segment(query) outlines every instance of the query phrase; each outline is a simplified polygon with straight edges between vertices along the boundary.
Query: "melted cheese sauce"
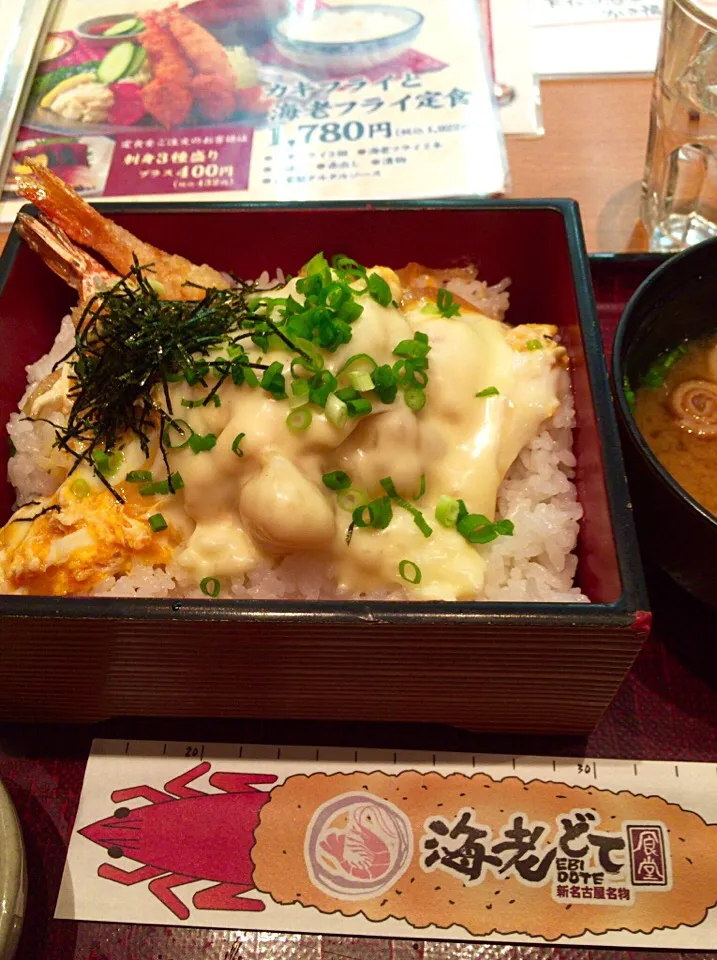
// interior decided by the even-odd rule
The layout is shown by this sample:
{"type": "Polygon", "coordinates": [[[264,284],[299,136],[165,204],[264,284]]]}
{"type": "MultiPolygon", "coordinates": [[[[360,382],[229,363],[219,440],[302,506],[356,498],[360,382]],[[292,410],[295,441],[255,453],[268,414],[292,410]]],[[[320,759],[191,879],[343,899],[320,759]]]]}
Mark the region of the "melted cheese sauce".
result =
{"type": "MultiPolygon", "coordinates": [[[[325,556],[339,589],[353,596],[405,586],[418,599],[463,600],[482,596],[486,549],[469,544],[455,529],[442,528],[433,515],[441,495],[464,499],[470,511],[494,519],[498,487],[515,458],[557,408],[557,369],[564,350],[546,338],[543,349],[525,349],[529,340],[555,333],[553,327],[530,325],[513,329],[462,304],[460,315],[448,319],[421,311],[432,291],[410,292],[393,271],[378,267],[400,308],[360,298],[365,311],[352,325],[352,340],[325,357],[326,368],[335,374],[353,354],[367,353],[379,364],[394,363],[393,347],[419,330],[428,335],[430,346],[426,405],[416,414],[405,405],[401,392],[391,406],[375,401],[372,413],[336,428],[316,406],[309,429],[293,434],[286,425],[289,401],[277,401],[262,389],[224,383],[218,392],[222,404],[187,408],[180,401],[206,397],[206,387],[171,384],[172,409],[198,434],[216,434],[215,448],[195,455],[189,447],[169,452],[171,470],[180,472],[185,487],[174,496],[139,497],[136,484],[123,483],[118,487],[128,500],[119,506],[89,472],[80,474],[92,487],[91,497],[73,501],[70,484],[77,472],[43,506],[57,502],[64,508],[29,523],[9,523],[0,535],[0,589],[10,592],[85,593],[108,575],[125,573],[135,562],[167,567],[180,582],[194,587],[205,577],[240,578],[265,561],[304,551],[325,556]],[[408,512],[394,505],[392,522],[385,530],[355,529],[350,545],[345,542],[351,514],[340,507],[337,494],[323,486],[321,476],[336,469],[348,472],[353,485],[372,497],[383,496],[380,479],[390,476],[403,497],[415,496],[425,475],[425,493],[416,504],[434,531],[425,539],[408,512]],[[421,567],[421,584],[410,586],[399,577],[400,561],[409,560],[421,567]],[[160,511],[170,527],[167,532],[152,534],[146,518],[160,511]],[[244,433],[240,458],[231,448],[238,433],[244,433]],[[476,393],[492,385],[499,395],[477,399],[476,393]],[[67,534],[84,534],[68,542],[67,534]]],[[[159,454],[146,463],[136,441],[127,441],[121,475],[132,469],[152,469],[156,478],[166,475],[159,454]]],[[[290,353],[277,350],[264,355],[264,363],[280,360],[288,370],[290,353]]],[[[299,299],[294,282],[267,295],[299,299]]],[[[52,383],[53,401],[66,377],[52,383]]],[[[27,516],[40,509],[35,505],[17,513],[27,516]]]]}

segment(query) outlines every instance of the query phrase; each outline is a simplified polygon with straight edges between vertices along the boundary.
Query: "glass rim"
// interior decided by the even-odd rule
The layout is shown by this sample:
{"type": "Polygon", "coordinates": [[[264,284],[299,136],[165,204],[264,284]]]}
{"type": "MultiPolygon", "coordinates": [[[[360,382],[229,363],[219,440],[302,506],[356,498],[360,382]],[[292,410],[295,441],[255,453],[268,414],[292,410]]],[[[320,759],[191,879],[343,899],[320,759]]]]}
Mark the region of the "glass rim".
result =
{"type": "Polygon", "coordinates": [[[673,4],[677,5],[696,20],[703,26],[717,32],[717,0],[672,0],[673,4]],[[710,9],[705,9],[705,4],[709,4],[710,9]]]}

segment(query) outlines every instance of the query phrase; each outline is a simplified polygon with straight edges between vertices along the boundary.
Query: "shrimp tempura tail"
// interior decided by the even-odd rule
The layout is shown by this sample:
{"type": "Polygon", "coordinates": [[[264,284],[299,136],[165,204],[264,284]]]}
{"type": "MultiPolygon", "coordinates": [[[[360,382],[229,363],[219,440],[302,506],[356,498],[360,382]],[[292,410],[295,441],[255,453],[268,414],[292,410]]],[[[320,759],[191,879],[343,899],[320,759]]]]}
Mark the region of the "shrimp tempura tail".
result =
{"type": "Polygon", "coordinates": [[[528,784],[514,776],[498,781],[486,775],[440,774],[409,771],[395,775],[371,773],[295,775],[273,790],[261,811],[252,854],[255,887],[282,904],[301,904],[327,914],[362,915],[372,922],[404,918],[413,927],[463,928],[476,937],[492,934],[536,936],[549,940],[622,930],[646,934],[656,930],[699,925],[717,902],[717,826],[660,797],[534,780],[528,784]]]}
{"type": "Polygon", "coordinates": [[[80,304],[84,303],[102,286],[108,286],[120,279],[117,275],[112,274],[88,253],[74,245],[66,234],[61,228],[44,216],[34,217],[19,212],[17,220],[16,228],[21,237],[34,252],[38,254],[49,268],[80,294],[80,304]]]}
{"type": "Polygon", "coordinates": [[[203,299],[204,290],[185,285],[189,282],[201,287],[227,288],[229,284],[225,276],[207,265],[197,266],[180,256],[172,255],[141,241],[131,233],[102,215],[82,199],[73,189],[47,168],[28,159],[34,173],[16,178],[19,193],[34,204],[73,241],[98,253],[122,275],[129,273],[136,258],[142,266],[150,267],[163,289],[161,296],[166,299],[181,300],[203,299]]]}

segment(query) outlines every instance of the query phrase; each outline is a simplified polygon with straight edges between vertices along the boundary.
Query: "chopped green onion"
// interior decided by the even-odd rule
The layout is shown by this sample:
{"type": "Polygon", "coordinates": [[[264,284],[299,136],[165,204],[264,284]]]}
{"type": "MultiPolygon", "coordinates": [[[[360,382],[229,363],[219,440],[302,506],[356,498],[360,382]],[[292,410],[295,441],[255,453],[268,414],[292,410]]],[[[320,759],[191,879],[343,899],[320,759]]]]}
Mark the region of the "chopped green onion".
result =
{"type": "Polygon", "coordinates": [[[282,363],[274,360],[264,372],[259,385],[273,395],[275,399],[282,399],[286,397],[285,386],[285,379],[283,373],[283,367],[282,363]]]}
{"type": "MultiPolygon", "coordinates": [[[[210,396],[196,400],[190,400],[182,397],[181,405],[188,408],[195,408],[207,405],[210,396]]],[[[211,395],[211,399],[217,408],[221,406],[221,399],[217,393],[211,395]]]]}
{"type": "Polygon", "coordinates": [[[102,449],[92,451],[92,458],[95,464],[97,471],[104,476],[112,476],[120,467],[124,461],[124,454],[121,450],[108,453],[102,449]]]}
{"type": "Polygon", "coordinates": [[[371,507],[372,503],[366,503],[368,504],[359,505],[353,512],[352,520],[354,525],[363,528],[371,526],[373,518],[371,507]]]}
{"type": "Polygon", "coordinates": [[[417,335],[411,340],[402,340],[393,350],[393,354],[400,357],[413,358],[422,358],[426,356],[431,349],[427,341],[422,339],[417,339],[417,335]]]}
{"type": "Polygon", "coordinates": [[[204,378],[209,371],[209,365],[204,361],[198,361],[192,366],[187,367],[184,372],[184,378],[188,385],[192,386],[199,382],[206,386],[204,382],[204,378]]]}
{"type": "Polygon", "coordinates": [[[359,506],[366,504],[368,501],[368,496],[366,492],[352,487],[347,490],[340,492],[337,498],[337,502],[340,508],[351,513],[359,506]]]}
{"type": "Polygon", "coordinates": [[[309,382],[310,389],[309,396],[311,402],[323,407],[326,405],[329,395],[336,389],[337,385],[336,377],[327,370],[320,370],[309,382]]]}
{"type": "Polygon", "coordinates": [[[541,339],[532,339],[526,342],[525,346],[527,350],[532,351],[542,349],[545,347],[541,339]]]}
{"type": "Polygon", "coordinates": [[[398,504],[412,514],[414,522],[426,539],[431,536],[433,531],[429,524],[426,521],[423,513],[411,504],[401,499],[398,504]]]}
{"type": "Polygon", "coordinates": [[[301,403],[307,403],[309,399],[309,384],[308,380],[291,380],[291,395],[297,399],[301,399],[301,403]]]}
{"type": "Polygon", "coordinates": [[[339,399],[335,393],[330,393],[326,400],[325,408],[326,418],[336,427],[340,429],[343,428],[348,418],[348,411],[346,403],[339,399]]]}
{"type": "Polygon", "coordinates": [[[395,363],[392,371],[399,385],[405,389],[406,387],[415,386],[425,387],[428,382],[428,374],[425,372],[429,362],[423,357],[415,357],[400,360],[395,363]]]}
{"type": "Polygon", "coordinates": [[[162,435],[162,441],[167,448],[174,450],[180,450],[186,447],[189,443],[194,434],[191,428],[187,422],[181,419],[176,419],[167,422],[162,435]],[[183,438],[180,443],[172,443],[169,432],[170,428],[176,430],[183,438]]]}
{"type": "Polygon", "coordinates": [[[366,415],[372,412],[372,405],[369,399],[360,397],[357,399],[350,399],[345,402],[347,413],[350,418],[353,418],[366,415]]]}
{"type": "Polygon", "coordinates": [[[374,384],[371,376],[368,372],[353,371],[348,374],[349,381],[354,389],[360,393],[368,392],[374,389],[374,384]]]}
{"type": "Polygon", "coordinates": [[[353,387],[346,387],[335,391],[338,398],[344,402],[358,400],[360,395],[353,387]]]}
{"type": "Polygon", "coordinates": [[[176,472],[167,479],[146,484],[140,487],[138,492],[142,496],[162,495],[175,494],[184,487],[184,483],[180,473],[176,472]]]}
{"type": "Polygon", "coordinates": [[[447,528],[451,528],[456,526],[460,508],[460,505],[458,500],[446,495],[442,495],[439,500],[436,506],[435,513],[436,520],[443,526],[447,528]]]}
{"type": "Polygon", "coordinates": [[[502,520],[497,523],[492,523],[485,515],[467,513],[458,519],[457,530],[469,543],[485,544],[494,540],[500,535],[513,536],[514,524],[509,520],[502,520]]]}
{"type": "Polygon", "coordinates": [[[354,510],[352,517],[355,525],[362,528],[371,526],[377,529],[385,529],[389,524],[392,518],[393,514],[389,497],[385,496],[374,500],[367,504],[359,506],[354,510]]]}
{"type": "Polygon", "coordinates": [[[682,343],[672,350],[663,354],[654,361],[640,381],[641,385],[655,388],[663,385],[668,371],[687,351],[687,345],[682,343]]]}
{"type": "Polygon", "coordinates": [[[428,301],[421,309],[421,313],[425,315],[439,315],[440,312],[436,303],[432,301],[428,301]]]}
{"type": "Polygon", "coordinates": [[[495,539],[497,535],[494,528],[494,524],[484,515],[476,514],[469,514],[459,521],[457,529],[460,534],[470,543],[488,543],[495,539]]]}
{"type": "Polygon", "coordinates": [[[149,517],[149,524],[153,532],[159,532],[168,528],[167,522],[160,512],[149,517]]]}
{"type": "Polygon", "coordinates": [[[233,440],[231,448],[233,453],[240,457],[244,457],[244,452],[240,449],[240,445],[246,434],[244,433],[239,433],[233,440]]]}
{"type": "Polygon", "coordinates": [[[291,411],[286,418],[286,424],[288,428],[294,432],[302,432],[309,428],[312,421],[312,413],[308,406],[305,405],[297,409],[291,411]]]}
{"type": "Polygon", "coordinates": [[[204,436],[202,436],[196,433],[193,433],[189,440],[189,446],[194,454],[211,450],[216,445],[217,439],[216,435],[210,433],[204,436]]]}
{"type": "MultiPolygon", "coordinates": [[[[294,409],[305,406],[309,403],[309,397],[308,393],[304,395],[295,395],[289,397],[289,408],[294,409]]],[[[306,381],[298,381],[301,382],[306,383],[306,381]]]]}
{"type": "Polygon", "coordinates": [[[357,280],[365,278],[367,272],[365,267],[359,264],[354,260],[344,255],[335,255],[332,259],[332,267],[339,275],[347,277],[350,280],[357,280]]]}
{"type": "Polygon", "coordinates": [[[318,276],[325,283],[331,283],[331,274],[329,265],[323,253],[319,252],[301,268],[301,273],[306,275],[306,277],[318,276]]]}
{"type": "Polygon", "coordinates": [[[390,476],[380,480],[380,484],[384,489],[388,495],[390,497],[394,499],[401,499],[393,480],[390,476]]]}
{"type": "Polygon", "coordinates": [[[425,473],[420,476],[420,484],[418,493],[412,498],[415,502],[416,501],[420,500],[425,493],[426,489],[426,478],[425,473]]]}
{"type": "Polygon", "coordinates": [[[152,471],[144,470],[129,471],[124,479],[128,482],[134,483],[150,481],[152,480],[152,471]]]}
{"type": "Polygon", "coordinates": [[[452,293],[444,288],[440,288],[437,294],[437,307],[440,314],[445,318],[450,318],[460,314],[460,307],[455,301],[452,293]]]}
{"type": "Polygon", "coordinates": [[[221,585],[219,579],[212,577],[204,577],[200,583],[200,588],[204,594],[212,598],[216,598],[219,596],[221,589],[221,585]]]}
{"type": "Polygon", "coordinates": [[[372,374],[376,394],[383,403],[389,404],[393,403],[396,397],[398,389],[396,378],[390,366],[386,364],[376,368],[372,374]]]}
{"type": "Polygon", "coordinates": [[[309,340],[302,337],[296,337],[294,341],[296,347],[306,356],[296,358],[292,361],[291,372],[296,376],[294,365],[301,366],[311,373],[315,373],[324,368],[324,358],[314,343],[309,340]]]}
{"type": "Polygon", "coordinates": [[[345,471],[333,471],[322,476],[322,481],[325,486],[331,490],[340,491],[349,489],[351,485],[351,478],[345,471]]]}
{"type": "Polygon", "coordinates": [[[381,497],[374,501],[373,514],[373,526],[378,529],[385,529],[389,524],[392,518],[392,510],[390,502],[387,497],[381,497]]]}
{"type": "Polygon", "coordinates": [[[344,303],[339,310],[339,318],[344,322],[348,324],[353,322],[361,316],[364,310],[363,305],[352,300],[344,303]]]}
{"type": "Polygon", "coordinates": [[[422,577],[421,571],[417,564],[409,560],[402,560],[398,566],[398,572],[402,579],[411,584],[415,585],[420,584],[422,577]]]}
{"type": "Polygon", "coordinates": [[[419,411],[425,406],[426,398],[425,392],[422,388],[417,387],[404,390],[404,400],[409,409],[415,412],[419,411]]]}
{"type": "Polygon", "coordinates": [[[103,474],[109,473],[109,455],[105,451],[101,450],[94,450],[92,454],[93,459],[98,471],[103,474]]]}
{"type": "Polygon", "coordinates": [[[337,282],[332,282],[323,292],[323,300],[327,307],[333,310],[338,310],[342,304],[351,298],[352,294],[348,287],[345,283],[337,282]]]}
{"type": "Polygon", "coordinates": [[[426,538],[430,537],[433,531],[429,524],[426,521],[423,513],[409,502],[400,496],[391,477],[387,477],[380,480],[380,483],[390,498],[413,516],[414,522],[418,527],[426,538]]]}
{"type": "Polygon", "coordinates": [[[367,372],[372,373],[377,367],[376,361],[369,355],[365,353],[360,353],[350,357],[337,372],[336,376],[338,377],[349,370],[350,367],[359,362],[363,363],[364,361],[371,366],[367,372]]]}
{"type": "Polygon", "coordinates": [[[82,499],[88,496],[90,492],[90,486],[88,482],[81,478],[77,478],[73,482],[70,489],[74,496],[80,499],[82,499]]]}
{"type": "Polygon", "coordinates": [[[367,276],[368,292],[372,299],[373,299],[382,306],[387,307],[392,301],[392,294],[388,283],[377,273],[372,273],[367,276]]]}
{"type": "Polygon", "coordinates": [[[485,398],[499,395],[499,390],[494,386],[489,386],[478,392],[475,396],[478,398],[485,398]]]}
{"type": "Polygon", "coordinates": [[[625,395],[626,400],[630,409],[633,410],[635,406],[635,394],[630,385],[627,375],[623,376],[623,387],[625,395]]]}

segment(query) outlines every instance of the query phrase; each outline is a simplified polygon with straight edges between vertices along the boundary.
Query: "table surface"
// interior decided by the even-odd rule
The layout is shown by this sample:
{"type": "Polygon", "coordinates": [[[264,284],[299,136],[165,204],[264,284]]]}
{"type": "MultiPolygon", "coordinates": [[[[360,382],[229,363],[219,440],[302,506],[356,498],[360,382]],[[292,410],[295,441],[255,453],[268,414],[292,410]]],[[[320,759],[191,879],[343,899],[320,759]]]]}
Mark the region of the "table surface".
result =
{"type": "MultiPolygon", "coordinates": [[[[508,151],[513,188],[512,195],[518,197],[571,197],[580,203],[589,252],[620,252],[646,249],[646,237],[638,221],[639,194],[647,139],[651,85],[650,79],[642,77],[561,80],[543,81],[542,93],[545,136],[538,139],[509,138],[508,151]]],[[[4,245],[7,233],[0,232],[0,251],[4,245]]]]}
{"type": "MultiPolygon", "coordinates": [[[[52,920],[52,915],[81,788],[85,764],[93,736],[207,742],[290,744],[460,751],[467,752],[629,758],[714,762],[717,758],[717,662],[713,645],[717,635],[717,613],[701,606],[649,565],[646,570],[654,620],[653,632],[615,698],[592,734],[586,740],[482,736],[450,728],[415,725],[283,723],[260,721],[116,720],[93,727],[43,727],[0,725],[0,774],[16,805],[26,840],[29,884],[27,915],[18,960],[189,960],[361,960],[648,960],[657,956],[649,951],[494,945],[456,945],[214,931],[52,920]]],[[[627,298],[649,270],[643,258],[614,261],[599,258],[593,262],[593,277],[606,349],[627,298]]],[[[717,958],[716,952],[658,954],[664,960],[717,958]]]]}
{"type": "MultiPolygon", "coordinates": [[[[329,728],[315,723],[286,726],[263,722],[114,721],[97,729],[0,727],[0,771],[18,807],[26,838],[30,885],[26,925],[19,953],[20,960],[160,960],[184,960],[201,955],[209,960],[337,960],[344,957],[377,960],[530,960],[586,960],[588,951],[577,949],[497,946],[444,946],[333,938],[309,938],[52,921],[51,917],[92,735],[248,742],[320,743],[328,745],[463,750],[467,752],[533,753],[714,761],[717,756],[717,663],[710,646],[717,634],[717,617],[686,596],[657,571],[647,569],[655,620],[654,632],[606,715],[586,742],[489,738],[438,728],[337,724],[329,728]]],[[[647,79],[617,79],[551,81],[543,84],[544,139],[511,139],[508,145],[514,196],[569,196],[579,201],[590,252],[644,250],[646,238],[638,222],[639,191],[646,142],[651,84],[647,79]]],[[[614,278],[605,266],[596,280],[604,332],[609,341],[626,294],[639,278],[638,266],[614,278]]],[[[643,951],[590,950],[590,960],[633,960],[655,956],[643,951]]],[[[717,952],[688,955],[694,958],[717,957],[717,952]]]]}

